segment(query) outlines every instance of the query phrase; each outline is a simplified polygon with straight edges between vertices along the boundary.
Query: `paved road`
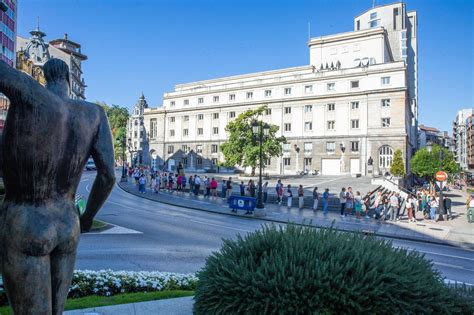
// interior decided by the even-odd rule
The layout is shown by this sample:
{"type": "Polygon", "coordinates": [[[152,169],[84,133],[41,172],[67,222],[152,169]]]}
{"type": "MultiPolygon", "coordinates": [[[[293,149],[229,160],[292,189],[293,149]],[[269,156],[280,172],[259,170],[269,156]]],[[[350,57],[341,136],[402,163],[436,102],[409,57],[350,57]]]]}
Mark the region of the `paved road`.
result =
{"type": "MultiPolygon", "coordinates": [[[[140,198],[129,194],[116,187],[98,215],[98,219],[141,233],[128,233],[125,229],[122,234],[85,234],[81,236],[78,253],[76,268],[79,269],[154,270],[176,272],[194,272],[202,268],[208,255],[220,248],[223,238],[235,238],[238,233],[243,234],[261,228],[262,221],[215,214],[175,207],[140,198]]],[[[474,284],[474,251],[455,247],[407,241],[393,240],[394,246],[404,247],[424,253],[443,274],[447,279],[474,284]]],[[[79,188],[79,193],[87,196],[95,174],[89,172],[84,175],[79,188]]]]}

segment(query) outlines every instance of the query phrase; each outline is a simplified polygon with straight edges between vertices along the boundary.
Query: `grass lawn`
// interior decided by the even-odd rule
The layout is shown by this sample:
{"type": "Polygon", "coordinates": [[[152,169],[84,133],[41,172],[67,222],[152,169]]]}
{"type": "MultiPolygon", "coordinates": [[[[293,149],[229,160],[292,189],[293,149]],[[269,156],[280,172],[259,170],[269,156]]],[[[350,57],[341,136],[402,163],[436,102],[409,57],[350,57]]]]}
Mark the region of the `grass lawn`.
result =
{"type": "MultiPolygon", "coordinates": [[[[194,291],[175,290],[171,291],[151,292],[145,292],[122,294],[108,297],[98,296],[90,296],[74,299],[68,299],[66,303],[65,310],[71,310],[104,306],[148,301],[155,300],[190,296],[194,295],[194,291]]],[[[8,315],[12,314],[11,308],[9,306],[0,307],[0,315],[8,315]]]]}

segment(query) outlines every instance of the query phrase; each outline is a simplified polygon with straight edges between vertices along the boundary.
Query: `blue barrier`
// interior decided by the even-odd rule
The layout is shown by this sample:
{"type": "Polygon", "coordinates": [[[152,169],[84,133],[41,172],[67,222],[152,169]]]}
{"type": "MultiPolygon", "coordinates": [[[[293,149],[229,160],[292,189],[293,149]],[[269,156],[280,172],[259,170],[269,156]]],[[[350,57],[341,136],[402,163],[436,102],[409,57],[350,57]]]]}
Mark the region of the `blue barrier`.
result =
{"type": "Polygon", "coordinates": [[[251,211],[255,211],[254,210],[256,206],[256,198],[252,197],[238,196],[230,196],[228,199],[228,203],[230,208],[235,212],[238,210],[246,210],[247,212],[251,211]]]}

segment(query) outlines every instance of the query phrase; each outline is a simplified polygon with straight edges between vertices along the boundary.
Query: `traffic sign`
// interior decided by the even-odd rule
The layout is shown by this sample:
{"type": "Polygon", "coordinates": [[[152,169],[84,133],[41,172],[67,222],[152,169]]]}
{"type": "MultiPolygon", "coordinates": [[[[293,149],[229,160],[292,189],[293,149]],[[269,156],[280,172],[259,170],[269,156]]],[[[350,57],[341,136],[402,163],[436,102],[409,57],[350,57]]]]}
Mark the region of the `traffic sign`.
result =
{"type": "Polygon", "coordinates": [[[447,180],[448,176],[448,174],[447,173],[443,171],[440,171],[436,173],[435,177],[437,181],[443,182],[447,180]]]}

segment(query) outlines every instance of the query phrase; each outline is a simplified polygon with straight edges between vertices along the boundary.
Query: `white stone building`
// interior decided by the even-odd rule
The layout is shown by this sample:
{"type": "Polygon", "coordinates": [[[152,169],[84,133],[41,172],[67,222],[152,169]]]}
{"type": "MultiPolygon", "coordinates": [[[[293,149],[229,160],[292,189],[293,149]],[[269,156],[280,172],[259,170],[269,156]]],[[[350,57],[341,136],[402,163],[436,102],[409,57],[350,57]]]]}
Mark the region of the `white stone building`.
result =
{"type": "MultiPolygon", "coordinates": [[[[273,174],[292,174],[305,169],[318,170],[323,174],[332,175],[358,173],[365,175],[387,173],[391,164],[394,151],[400,148],[407,162],[417,147],[417,69],[416,12],[406,12],[405,3],[396,3],[372,8],[354,19],[354,31],[313,38],[308,43],[310,54],[309,64],[305,66],[228,77],[176,85],[174,90],[164,94],[162,107],[144,109],[143,122],[146,133],[144,140],[149,147],[149,155],[158,167],[171,169],[180,162],[189,170],[215,169],[218,161],[224,161],[219,147],[227,138],[225,128],[228,122],[246,110],[264,105],[268,108],[262,120],[278,125],[287,142],[283,147],[283,156],[267,160],[265,172],[273,174]],[[368,160],[373,161],[373,167],[368,167],[368,160]]],[[[138,140],[131,135],[131,142],[138,140]]]]}
{"type": "Polygon", "coordinates": [[[453,128],[454,150],[455,160],[460,166],[463,170],[469,170],[468,159],[469,152],[468,143],[468,118],[474,115],[474,109],[470,108],[470,109],[459,110],[453,123],[453,128]]]}

